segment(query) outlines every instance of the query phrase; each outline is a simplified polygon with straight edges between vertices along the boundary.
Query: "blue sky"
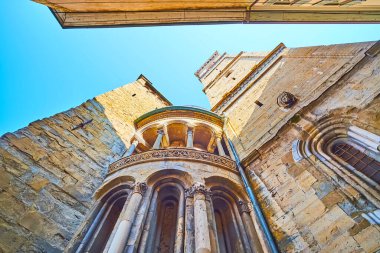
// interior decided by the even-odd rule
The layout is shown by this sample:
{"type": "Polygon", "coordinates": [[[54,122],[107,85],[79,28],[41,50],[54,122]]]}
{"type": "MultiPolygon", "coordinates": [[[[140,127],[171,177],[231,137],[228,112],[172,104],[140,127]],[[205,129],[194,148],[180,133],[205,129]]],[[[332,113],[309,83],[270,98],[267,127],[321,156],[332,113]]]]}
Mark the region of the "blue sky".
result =
{"type": "Polygon", "coordinates": [[[1,38],[0,57],[0,134],[13,131],[25,126],[32,121],[46,117],[78,105],[86,100],[135,80],[142,72],[174,105],[195,105],[210,108],[206,97],[202,92],[202,86],[193,74],[215,50],[222,52],[235,53],[242,51],[269,51],[282,41],[288,47],[295,47],[376,40],[380,39],[380,25],[228,25],[206,26],[182,26],[104,29],[62,29],[46,7],[30,1],[6,1],[0,9],[0,34],[1,38]]]}

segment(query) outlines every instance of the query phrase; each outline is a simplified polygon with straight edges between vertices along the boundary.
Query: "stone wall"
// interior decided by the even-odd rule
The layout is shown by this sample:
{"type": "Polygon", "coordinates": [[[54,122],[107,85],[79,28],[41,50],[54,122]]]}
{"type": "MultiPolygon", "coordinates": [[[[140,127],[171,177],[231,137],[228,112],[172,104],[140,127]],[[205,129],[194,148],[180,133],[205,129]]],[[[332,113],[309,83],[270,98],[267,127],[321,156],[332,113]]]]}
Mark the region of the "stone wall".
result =
{"type": "MultiPolygon", "coordinates": [[[[317,99],[330,87],[334,85],[337,81],[352,70],[366,55],[367,50],[373,46],[375,42],[359,43],[299,48],[286,48],[276,47],[265,59],[260,62],[251,61],[250,69],[248,66],[249,62],[237,60],[234,66],[240,66],[245,69],[244,74],[233,71],[229,77],[217,79],[210,91],[205,91],[211,101],[215,100],[214,94],[224,93],[224,97],[217,95],[218,101],[213,109],[216,113],[225,115],[228,119],[225,131],[234,143],[237,150],[242,160],[276,135],[280,128],[290,120],[297,112],[317,99]],[[277,103],[277,99],[282,92],[289,92],[296,97],[297,103],[289,109],[280,108],[277,103]],[[230,86],[230,78],[236,78],[234,88],[230,86]],[[231,87],[227,92],[225,87],[231,87]]],[[[362,92],[366,97],[379,91],[379,86],[374,84],[377,79],[376,73],[372,73],[375,80],[368,84],[366,89],[355,86],[352,93],[353,97],[362,92]]],[[[357,74],[355,78],[361,78],[365,72],[373,70],[376,62],[374,62],[369,69],[362,69],[363,74],[357,74]]]]}
{"type": "MultiPolygon", "coordinates": [[[[318,158],[313,155],[306,157],[298,163],[294,161],[292,155],[292,143],[296,140],[307,140],[310,127],[318,127],[319,122],[328,118],[338,120],[349,117],[350,123],[380,136],[380,74],[380,56],[375,57],[368,57],[362,60],[336,82],[313,102],[302,109],[278,131],[271,140],[260,147],[257,153],[259,158],[249,164],[247,170],[271,227],[281,251],[289,252],[375,252],[380,249],[380,226],[372,225],[362,217],[362,213],[369,213],[380,207],[357,191],[354,185],[347,184],[344,175],[335,173],[318,158]]],[[[248,131],[246,135],[252,134],[256,125],[252,124],[252,132],[248,131]]]]}
{"type": "MultiPolygon", "coordinates": [[[[380,136],[380,66],[379,43],[360,43],[290,49],[285,48],[274,58],[268,58],[258,66],[245,67],[246,71],[257,69],[251,80],[244,86],[244,81],[239,74],[234,81],[243,87],[235,93],[228,78],[216,78],[212,94],[207,93],[216,113],[225,115],[227,119],[225,129],[229,138],[231,138],[246,169],[281,252],[375,252],[380,250],[380,227],[369,223],[362,215],[380,208],[379,203],[358,190],[360,187],[371,188],[365,184],[350,184],[344,174],[337,174],[313,154],[307,154],[300,162],[293,161],[292,144],[296,140],[304,141],[310,137],[310,130],[315,128],[317,133],[320,122],[332,119],[338,122],[347,119],[349,125],[354,125],[380,136]],[[289,92],[296,97],[297,103],[292,108],[283,108],[278,105],[277,98],[284,91],[289,92]],[[215,100],[222,98],[224,104],[215,100]],[[219,89],[224,96],[217,95],[219,89]]],[[[213,80],[200,79],[206,85],[213,80]]],[[[235,77],[232,71],[229,78],[235,77]]],[[[238,60],[234,65],[240,65],[238,60]]]]}
{"type": "Polygon", "coordinates": [[[133,121],[139,116],[154,109],[171,104],[157,92],[145,77],[141,76],[137,81],[96,97],[72,109],[32,123],[28,126],[13,133],[7,133],[0,138],[0,168],[1,172],[0,183],[0,252],[61,252],[68,243],[86,215],[93,202],[93,194],[102,182],[107,172],[107,168],[110,163],[120,158],[125,151],[134,132],[133,121]],[[84,121],[89,123],[81,126],[84,121]]]}

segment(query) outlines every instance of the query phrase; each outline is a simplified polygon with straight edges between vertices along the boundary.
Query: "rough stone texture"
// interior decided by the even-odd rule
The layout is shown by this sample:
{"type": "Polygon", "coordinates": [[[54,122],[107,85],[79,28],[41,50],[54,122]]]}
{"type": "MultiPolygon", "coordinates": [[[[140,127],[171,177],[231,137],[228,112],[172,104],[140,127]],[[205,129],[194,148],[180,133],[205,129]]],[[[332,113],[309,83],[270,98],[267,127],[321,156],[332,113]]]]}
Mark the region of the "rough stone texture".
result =
{"type": "MultiPolygon", "coordinates": [[[[281,59],[271,66],[255,84],[236,100],[232,99],[228,104],[218,111],[228,117],[227,135],[232,139],[240,156],[248,165],[246,169],[281,252],[377,252],[380,248],[380,226],[370,224],[361,216],[380,207],[356,190],[355,185],[339,184],[346,181],[343,175],[337,175],[326,167],[318,158],[312,155],[298,162],[292,159],[292,143],[296,140],[305,140],[308,136],[308,129],[324,119],[329,118],[338,119],[343,117],[350,118],[360,127],[380,136],[380,54],[370,58],[365,53],[374,43],[359,43],[339,45],[290,49],[283,51],[281,59]],[[282,109],[276,104],[277,95],[284,91],[291,92],[298,100],[295,106],[287,111],[282,109]],[[256,100],[262,103],[261,107],[256,104],[256,100]]],[[[223,92],[229,87],[228,80],[221,78],[211,88],[223,92]]],[[[218,91],[206,92],[213,104],[220,97],[218,91]]],[[[228,78],[235,76],[233,71],[228,78]]],[[[240,73],[236,81],[240,81],[240,73]]],[[[213,80],[207,80],[206,85],[213,80]]]]}
{"type": "Polygon", "coordinates": [[[86,215],[93,202],[93,193],[103,181],[110,163],[115,160],[120,158],[128,146],[134,131],[133,121],[140,115],[157,108],[169,105],[150,85],[144,77],[140,77],[137,81],[99,96],[65,112],[32,123],[28,126],[13,133],[7,133],[0,138],[0,168],[1,172],[0,183],[0,252],[61,252],[71,238],[86,215]],[[89,120],[93,120],[84,126],[73,130],[74,127],[89,120]]]}

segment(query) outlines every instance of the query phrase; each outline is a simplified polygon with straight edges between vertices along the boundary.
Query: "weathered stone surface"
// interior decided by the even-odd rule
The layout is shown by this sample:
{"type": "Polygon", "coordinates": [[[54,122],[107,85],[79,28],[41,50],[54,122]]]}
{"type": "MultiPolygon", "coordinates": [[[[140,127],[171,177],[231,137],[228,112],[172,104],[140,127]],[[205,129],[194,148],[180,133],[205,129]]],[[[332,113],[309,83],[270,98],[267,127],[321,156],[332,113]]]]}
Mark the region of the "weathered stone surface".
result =
{"type": "MultiPolygon", "coordinates": [[[[282,252],[376,252],[380,238],[377,227],[371,226],[360,215],[375,210],[377,204],[369,200],[357,188],[358,184],[349,184],[342,175],[333,171],[322,160],[327,158],[304,152],[302,161],[294,162],[292,156],[292,143],[296,140],[305,141],[310,138],[310,130],[326,118],[331,118],[338,121],[342,118],[353,118],[351,123],[380,136],[380,96],[380,56],[369,57],[364,53],[373,43],[361,43],[319,47],[312,47],[292,49],[285,49],[277,61],[268,61],[266,72],[256,80],[252,79],[250,88],[245,88],[224,106],[215,107],[219,113],[224,113],[227,118],[227,135],[232,139],[241,159],[249,157],[252,152],[259,153],[252,161],[248,162],[247,171],[268,222],[282,252]],[[278,107],[276,99],[279,93],[286,91],[295,95],[297,102],[293,109],[282,110],[278,107]]],[[[216,105],[231,88],[242,81],[242,74],[233,72],[239,67],[247,74],[249,69],[255,67],[257,58],[261,54],[245,53],[227,68],[233,71],[226,77],[216,78],[219,72],[232,61],[231,56],[226,56],[225,63],[221,62],[214,70],[201,80],[212,105],[216,105]],[[245,54],[253,56],[250,61],[243,61],[245,54]]]]}
{"type": "Polygon", "coordinates": [[[93,202],[93,194],[102,182],[108,168],[109,163],[121,157],[128,146],[134,130],[133,121],[140,115],[157,108],[169,105],[166,100],[153,90],[145,78],[141,77],[137,81],[99,96],[86,102],[79,106],[45,119],[35,121],[28,126],[13,133],[8,133],[0,138],[0,242],[0,252],[61,252],[76,231],[86,215],[93,202]],[[88,124],[79,125],[90,120],[88,124]]]}

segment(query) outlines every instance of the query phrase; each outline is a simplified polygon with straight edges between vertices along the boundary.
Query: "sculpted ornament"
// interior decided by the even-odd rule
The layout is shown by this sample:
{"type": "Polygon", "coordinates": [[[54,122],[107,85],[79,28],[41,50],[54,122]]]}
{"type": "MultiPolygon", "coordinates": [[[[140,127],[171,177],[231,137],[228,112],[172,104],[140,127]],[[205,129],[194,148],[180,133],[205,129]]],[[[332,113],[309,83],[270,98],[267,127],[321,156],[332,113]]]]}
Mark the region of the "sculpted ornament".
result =
{"type": "Polygon", "coordinates": [[[248,213],[250,213],[252,211],[252,207],[251,203],[242,201],[243,200],[239,200],[238,203],[239,214],[240,212],[241,214],[245,212],[248,213]]]}
{"type": "Polygon", "coordinates": [[[292,94],[288,92],[283,92],[278,96],[277,100],[277,104],[281,107],[285,109],[288,109],[292,107],[296,104],[297,100],[297,98],[292,94]]]}
{"type": "Polygon", "coordinates": [[[185,196],[186,198],[190,197],[194,197],[195,194],[199,193],[205,195],[206,197],[210,197],[211,195],[211,193],[203,184],[199,183],[194,183],[191,187],[185,190],[185,196]]]}
{"type": "Polygon", "coordinates": [[[145,182],[137,182],[139,183],[135,183],[133,190],[134,193],[138,193],[142,195],[144,195],[145,191],[146,193],[147,187],[147,186],[145,182]]]}
{"type": "Polygon", "coordinates": [[[125,157],[113,163],[109,167],[109,173],[112,173],[123,168],[133,165],[141,163],[148,162],[156,160],[173,159],[183,159],[195,161],[203,161],[209,163],[218,165],[230,170],[236,171],[236,163],[232,160],[226,157],[221,156],[212,154],[207,152],[185,149],[177,148],[175,149],[157,150],[153,150],[138,154],[132,155],[128,157],[125,157]]]}

